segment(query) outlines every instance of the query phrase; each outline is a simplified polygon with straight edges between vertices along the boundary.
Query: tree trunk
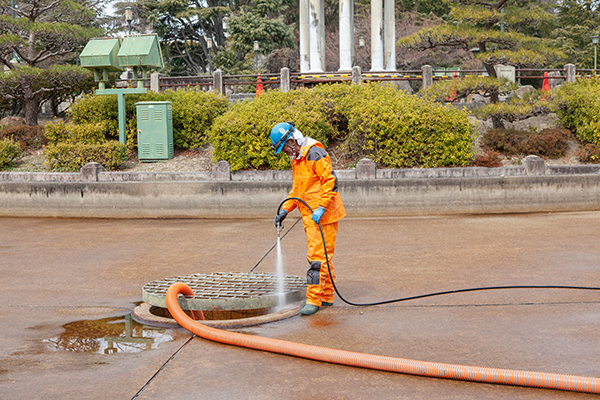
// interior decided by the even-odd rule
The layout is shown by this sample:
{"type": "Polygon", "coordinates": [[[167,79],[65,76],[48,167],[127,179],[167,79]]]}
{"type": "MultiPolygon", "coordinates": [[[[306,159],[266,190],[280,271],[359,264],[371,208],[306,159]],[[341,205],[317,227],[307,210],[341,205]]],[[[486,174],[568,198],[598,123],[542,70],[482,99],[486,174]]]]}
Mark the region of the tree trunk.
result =
{"type": "Polygon", "coordinates": [[[486,71],[490,77],[497,77],[494,65],[486,63],[483,63],[486,70],[486,71]]]}
{"type": "Polygon", "coordinates": [[[38,114],[39,110],[38,103],[35,99],[27,99],[24,101],[25,113],[25,124],[32,126],[38,125],[38,114]]]}

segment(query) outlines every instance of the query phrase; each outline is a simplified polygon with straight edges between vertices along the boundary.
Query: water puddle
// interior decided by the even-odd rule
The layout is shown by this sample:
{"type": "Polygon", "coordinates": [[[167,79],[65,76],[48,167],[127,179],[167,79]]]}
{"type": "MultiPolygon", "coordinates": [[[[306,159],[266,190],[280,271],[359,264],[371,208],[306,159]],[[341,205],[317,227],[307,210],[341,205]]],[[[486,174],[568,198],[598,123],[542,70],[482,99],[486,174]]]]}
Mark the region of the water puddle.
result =
{"type": "Polygon", "coordinates": [[[168,329],[152,327],[140,324],[132,320],[129,314],[124,316],[107,318],[95,320],[85,320],[73,322],[63,325],[64,332],[53,338],[42,340],[46,348],[53,351],[61,351],[95,353],[102,354],[129,353],[137,353],[145,350],[156,349],[162,343],[174,340],[173,336],[168,329]]]}

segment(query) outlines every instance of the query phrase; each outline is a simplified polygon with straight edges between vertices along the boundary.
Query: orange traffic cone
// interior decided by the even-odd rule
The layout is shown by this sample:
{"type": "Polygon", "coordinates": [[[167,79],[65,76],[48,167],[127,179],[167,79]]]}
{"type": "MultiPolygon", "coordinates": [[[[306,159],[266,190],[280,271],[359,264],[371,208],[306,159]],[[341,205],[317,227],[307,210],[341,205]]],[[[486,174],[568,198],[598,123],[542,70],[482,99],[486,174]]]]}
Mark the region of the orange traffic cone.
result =
{"type": "Polygon", "coordinates": [[[256,97],[257,97],[263,93],[263,88],[261,75],[259,74],[258,74],[256,90],[256,97]]]}
{"type": "Polygon", "coordinates": [[[544,72],[544,76],[542,88],[542,99],[546,99],[549,98],[550,86],[549,87],[548,73],[546,72],[544,72]]]}

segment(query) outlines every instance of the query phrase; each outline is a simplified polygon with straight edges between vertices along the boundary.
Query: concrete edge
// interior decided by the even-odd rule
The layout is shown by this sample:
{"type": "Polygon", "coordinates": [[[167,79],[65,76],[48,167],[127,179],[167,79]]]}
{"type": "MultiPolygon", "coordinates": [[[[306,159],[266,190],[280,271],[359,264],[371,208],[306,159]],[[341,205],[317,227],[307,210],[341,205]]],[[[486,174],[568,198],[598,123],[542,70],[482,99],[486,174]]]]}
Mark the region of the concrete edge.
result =
{"type": "MultiPolygon", "coordinates": [[[[304,306],[304,301],[292,304],[292,306],[277,312],[263,315],[255,317],[229,320],[214,320],[196,321],[207,326],[219,329],[233,329],[259,325],[286,319],[299,315],[299,311],[304,306]]],[[[146,325],[155,327],[172,329],[182,327],[173,319],[154,315],[150,311],[151,306],[144,302],[131,311],[131,316],[137,322],[146,325]]]]}
{"type": "MultiPolygon", "coordinates": [[[[90,163],[81,168],[81,173],[29,172],[0,172],[0,182],[196,182],[227,181],[248,182],[291,181],[292,175],[290,170],[280,171],[271,170],[265,171],[241,171],[231,172],[229,163],[225,161],[220,161],[213,166],[212,171],[190,172],[130,172],[124,171],[106,172],[99,163],[90,163]]],[[[535,156],[527,156],[522,161],[523,165],[492,168],[482,167],[422,168],[408,169],[377,169],[373,160],[365,159],[360,160],[355,168],[346,170],[334,170],[336,175],[340,181],[377,179],[393,180],[402,179],[476,178],[519,176],[570,175],[589,175],[600,174],[600,165],[546,165],[542,158],[535,156]]]]}

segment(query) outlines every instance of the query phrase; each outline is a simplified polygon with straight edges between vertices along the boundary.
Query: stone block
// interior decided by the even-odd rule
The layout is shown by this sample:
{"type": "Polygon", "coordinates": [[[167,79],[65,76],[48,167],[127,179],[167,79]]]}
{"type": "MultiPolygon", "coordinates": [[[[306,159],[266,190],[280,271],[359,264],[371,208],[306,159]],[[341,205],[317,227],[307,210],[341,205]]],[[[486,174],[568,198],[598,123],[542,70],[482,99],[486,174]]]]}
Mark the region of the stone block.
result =
{"type": "Polygon", "coordinates": [[[530,155],[523,158],[522,163],[525,168],[526,175],[530,175],[537,176],[545,174],[545,163],[543,159],[535,155],[530,155]]]}
{"type": "Polygon", "coordinates": [[[230,164],[226,161],[223,160],[218,162],[214,165],[212,169],[211,180],[216,181],[227,181],[231,180],[231,173],[230,164]]]}
{"type": "Polygon", "coordinates": [[[516,75],[514,66],[498,64],[494,66],[494,67],[496,74],[499,79],[502,78],[506,78],[511,82],[515,83],[515,77],[516,75]]]}
{"type": "Polygon", "coordinates": [[[104,167],[99,163],[95,162],[91,162],[84,165],[81,169],[81,173],[83,181],[98,181],[98,175],[104,171],[104,167]]]}
{"type": "Polygon", "coordinates": [[[362,180],[371,179],[376,179],[376,169],[375,164],[372,160],[364,158],[359,161],[356,167],[356,179],[362,180]]]}

